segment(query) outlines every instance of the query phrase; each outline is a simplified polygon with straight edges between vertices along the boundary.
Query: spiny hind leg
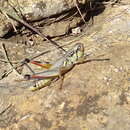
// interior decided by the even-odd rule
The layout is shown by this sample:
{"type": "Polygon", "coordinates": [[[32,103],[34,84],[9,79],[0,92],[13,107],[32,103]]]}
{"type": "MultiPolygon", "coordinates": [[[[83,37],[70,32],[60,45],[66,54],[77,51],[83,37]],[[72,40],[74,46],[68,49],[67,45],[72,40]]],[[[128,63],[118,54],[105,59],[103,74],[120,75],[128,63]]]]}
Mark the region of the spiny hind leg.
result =
{"type": "Polygon", "coordinates": [[[52,81],[52,79],[43,79],[45,80],[41,80],[35,83],[33,87],[32,85],[29,89],[29,90],[34,91],[39,90],[50,85],[52,81]]]}

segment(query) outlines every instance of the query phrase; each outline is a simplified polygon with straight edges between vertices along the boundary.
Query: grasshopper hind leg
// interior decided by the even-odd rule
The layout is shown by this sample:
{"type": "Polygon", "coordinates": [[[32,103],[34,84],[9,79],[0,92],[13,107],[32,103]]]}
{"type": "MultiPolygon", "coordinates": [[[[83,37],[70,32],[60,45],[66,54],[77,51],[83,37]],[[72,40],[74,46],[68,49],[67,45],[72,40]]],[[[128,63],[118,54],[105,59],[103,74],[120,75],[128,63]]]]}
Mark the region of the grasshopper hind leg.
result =
{"type": "Polygon", "coordinates": [[[35,84],[29,88],[29,90],[34,91],[38,90],[45,87],[50,85],[52,81],[52,79],[42,79],[44,80],[40,80],[36,82],[35,83],[35,84]]]}

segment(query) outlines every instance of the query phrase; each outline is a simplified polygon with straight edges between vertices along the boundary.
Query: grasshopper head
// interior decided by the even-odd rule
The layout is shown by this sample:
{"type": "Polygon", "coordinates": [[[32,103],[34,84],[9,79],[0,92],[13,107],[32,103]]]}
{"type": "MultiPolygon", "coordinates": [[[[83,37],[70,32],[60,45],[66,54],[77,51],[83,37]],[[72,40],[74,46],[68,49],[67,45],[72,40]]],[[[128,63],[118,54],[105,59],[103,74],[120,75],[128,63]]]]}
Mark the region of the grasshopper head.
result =
{"type": "Polygon", "coordinates": [[[70,49],[66,55],[66,57],[68,61],[68,63],[70,63],[74,64],[82,61],[84,56],[84,47],[82,43],[79,43],[75,44],[71,50],[70,49]]]}
{"type": "Polygon", "coordinates": [[[74,48],[75,55],[77,56],[77,60],[78,60],[83,57],[84,57],[84,47],[82,43],[77,43],[74,48]]]}

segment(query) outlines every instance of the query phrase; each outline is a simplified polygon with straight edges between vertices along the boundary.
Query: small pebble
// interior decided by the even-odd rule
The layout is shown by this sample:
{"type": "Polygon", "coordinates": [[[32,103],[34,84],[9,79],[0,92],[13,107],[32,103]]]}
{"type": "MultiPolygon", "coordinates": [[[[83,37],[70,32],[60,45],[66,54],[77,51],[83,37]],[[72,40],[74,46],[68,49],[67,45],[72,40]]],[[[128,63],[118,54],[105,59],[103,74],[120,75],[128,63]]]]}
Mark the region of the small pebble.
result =
{"type": "Polygon", "coordinates": [[[81,33],[81,28],[79,27],[72,29],[72,34],[77,34],[81,33]]]}

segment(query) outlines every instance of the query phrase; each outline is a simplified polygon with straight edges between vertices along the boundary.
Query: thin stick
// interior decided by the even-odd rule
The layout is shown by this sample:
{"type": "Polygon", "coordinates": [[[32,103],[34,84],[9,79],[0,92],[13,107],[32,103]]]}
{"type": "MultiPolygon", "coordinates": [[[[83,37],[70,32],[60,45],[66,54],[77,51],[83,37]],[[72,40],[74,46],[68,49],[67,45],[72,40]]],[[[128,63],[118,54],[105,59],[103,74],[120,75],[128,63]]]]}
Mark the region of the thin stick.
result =
{"type": "MultiPolygon", "coordinates": [[[[38,30],[23,20],[18,17],[13,15],[9,12],[6,12],[6,13],[8,16],[9,17],[18,22],[22,24],[26,27],[32,31],[36,33],[44,39],[48,41],[52,44],[59,48],[63,51],[66,52],[61,46],[54,41],[50,40],[52,39],[47,38],[47,36],[46,36],[38,30]]],[[[0,10],[2,13],[4,9],[0,7],[0,10]]]]}
{"type": "Polygon", "coordinates": [[[10,107],[11,109],[12,104],[8,105],[1,113],[0,111],[0,115],[1,115],[6,112],[10,107]]]}
{"type": "Polygon", "coordinates": [[[2,43],[2,46],[5,58],[9,64],[12,69],[12,72],[14,69],[16,73],[20,76],[21,76],[21,75],[12,64],[9,59],[7,51],[4,43],[2,43]]]}
{"type": "Polygon", "coordinates": [[[12,20],[11,22],[11,20],[6,13],[2,11],[2,12],[5,16],[10,22],[12,25],[15,32],[17,32],[17,30],[13,22],[12,20]]]}
{"type": "Polygon", "coordinates": [[[85,24],[86,24],[86,22],[78,6],[78,0],[76,0],[75,4],[78,11],[81,17],[85,24]]]}
{"type": "Polygon", "coordinates": [[[11,70],[5,72],[1,74],[0,79],[1,80],[6,77],[11,73],[12,73],[13,69],[9,69],[11,70]]]}

